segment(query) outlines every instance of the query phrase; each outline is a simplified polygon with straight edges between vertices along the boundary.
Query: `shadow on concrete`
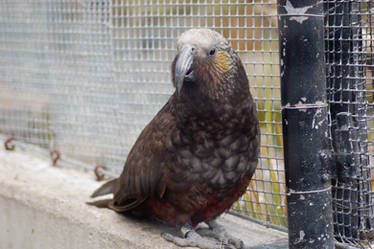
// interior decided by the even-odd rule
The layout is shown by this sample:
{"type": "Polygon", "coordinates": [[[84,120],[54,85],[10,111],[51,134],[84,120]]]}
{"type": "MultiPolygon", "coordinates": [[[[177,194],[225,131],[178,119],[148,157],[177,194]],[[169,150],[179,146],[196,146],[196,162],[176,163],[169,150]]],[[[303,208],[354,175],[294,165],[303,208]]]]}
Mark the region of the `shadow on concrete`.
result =
{"type": "Polygon", "coordinates": [[[288,241],[286,240],[281,240],[283,241],[279,241],[268,244],[258,246],[248,247],[245,249],[288,249],[288,241]]]}

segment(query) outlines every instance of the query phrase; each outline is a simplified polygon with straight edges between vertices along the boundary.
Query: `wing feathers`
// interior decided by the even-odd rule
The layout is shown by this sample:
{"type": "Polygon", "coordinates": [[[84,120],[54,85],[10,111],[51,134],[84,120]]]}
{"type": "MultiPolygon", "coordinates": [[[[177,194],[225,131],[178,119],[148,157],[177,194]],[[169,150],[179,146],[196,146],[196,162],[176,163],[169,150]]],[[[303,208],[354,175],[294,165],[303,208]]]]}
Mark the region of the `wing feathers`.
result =
{"type": "Polygon", "coordinates": [[[164,194],[166,189],[167,176],[167,169],[165,161],[171,161],[169,153],[166,152],[165,140],[176,127],[175,117],[172,113],[170,100],[160,111],[151,122],[147,125],[139,136],[128,156],[124,169],[118,181],[119,181],[114,191],[113,202],[109,203],[109,208],[119,212],[128,211],[138,206],[151,197],[157,196],[161,199],[164,194]]]}
{"type": "Polygon", "coordinates": [[[112,194],[114,191],[115,186],[118,179],[117,178],[109,181],[104,184],[94,192],[91,196],[91,198],[93,198],[104,195],[108,194],[112,194]]]}

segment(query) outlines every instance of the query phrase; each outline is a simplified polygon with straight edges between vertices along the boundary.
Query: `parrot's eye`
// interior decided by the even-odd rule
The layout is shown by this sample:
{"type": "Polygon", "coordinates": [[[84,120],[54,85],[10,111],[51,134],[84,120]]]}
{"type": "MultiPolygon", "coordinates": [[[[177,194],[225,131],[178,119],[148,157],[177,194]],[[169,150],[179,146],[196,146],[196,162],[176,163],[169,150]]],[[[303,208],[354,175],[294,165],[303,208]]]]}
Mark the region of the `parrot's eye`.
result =
{"type": "Polygon", "coordinates": [[[216,49],[214,48],[210,50],[209,53],[210,56],[214,55],[216,53],[216,49]]]}

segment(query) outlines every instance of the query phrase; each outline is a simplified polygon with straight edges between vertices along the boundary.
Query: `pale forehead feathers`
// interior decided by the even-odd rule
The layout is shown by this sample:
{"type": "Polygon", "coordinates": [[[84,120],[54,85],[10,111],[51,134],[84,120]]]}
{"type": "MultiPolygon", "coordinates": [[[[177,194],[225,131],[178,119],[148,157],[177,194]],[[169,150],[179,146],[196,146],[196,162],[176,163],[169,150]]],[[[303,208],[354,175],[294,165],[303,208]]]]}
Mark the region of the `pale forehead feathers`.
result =
{"type": "Polygon", "coordinates": [[[177,49],[180,50],[183,45],[187,44],[196,46],[202,48],[208,49],[212,46],[219,44],[223,45],[228,46],[228,43],[226,39],[220,34],[212,30],[208,29],[191,29],[189,30],[184,32],[180,37],[177,42],[177,49]]]}

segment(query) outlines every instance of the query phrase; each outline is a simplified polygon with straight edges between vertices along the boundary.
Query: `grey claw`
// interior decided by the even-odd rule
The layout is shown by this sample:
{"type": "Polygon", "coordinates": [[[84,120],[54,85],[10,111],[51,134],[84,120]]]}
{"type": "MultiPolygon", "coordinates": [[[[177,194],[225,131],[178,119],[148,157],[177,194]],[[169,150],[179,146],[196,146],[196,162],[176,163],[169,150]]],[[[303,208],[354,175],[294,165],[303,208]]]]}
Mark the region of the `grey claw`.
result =
{"type": "Polygon", "coordinates": [[[209,228],[200,228],[195,231],[202,236],[205,236],[214,238],[224,243],[232,245],[236,249],[243,249],[244,245],[243,241],[229,234],[223,226],[212,220],[212,221],[207,222],[209,228]]]}
{"type": "Polygon", "coordinates": [[[189,232],[188,232],[186,238],[181,238],[168,233],[162,233],[161,235],[164,239],[177,245],[177,246],[184,247],[198,247],[202,249],[236,249],[232,245],[224,243],[218,243],[207,239],[202,237],[194,231],[193,230],[189,232]]]}
{"type": "Polygon", "coordinates": [[[210,228],[202,228],[195,231],[190,224],[187,223],[181,227],[181,231],[184,237],[184,238],[179,237],[168,233],[161,233],[162,238],[179,246],[184,247],[192,246],[193,247],[198,247],[202,249],[241,249],[244,247],[244,243],[240,240],[228,234],[224,228],[224,227],[214,222],[207,223],[210,228]],[[211,237],[217,239],[219,242],[202,237],[202,236],[211,237]]]}

